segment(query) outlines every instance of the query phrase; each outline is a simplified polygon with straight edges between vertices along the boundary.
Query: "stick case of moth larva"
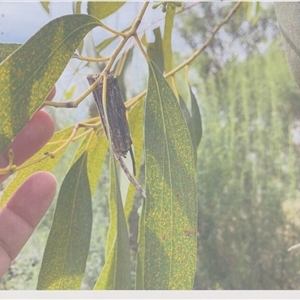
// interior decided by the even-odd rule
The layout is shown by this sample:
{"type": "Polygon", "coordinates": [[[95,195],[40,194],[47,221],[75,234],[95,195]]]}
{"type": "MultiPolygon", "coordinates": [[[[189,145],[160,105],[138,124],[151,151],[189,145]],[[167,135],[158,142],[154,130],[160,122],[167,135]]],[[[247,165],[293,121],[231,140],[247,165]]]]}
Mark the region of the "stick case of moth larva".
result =
{"type": "MultiPolygon", "coordinates": [[[[126,116],[126,109],[118,84],[117,79],[113,77],[111,72],[107,77],[106,102],[106,110],[107,116],[110,132],[110,136],[113,150],[117,155],[125,157],[129,150],[133,163],[133,172],[135,175],[135,166],[134,159],[132,151],[132,141],[130,133],[129,127],[126,116]]],[[[108,136],[107,130],[107,125],[105,119],[104,109],[102,96],[103,86],[103,81],[100,81],[99,83],[93,91],[94,100],[95,100],[106,136],[108,136]]],[[[87,80],[91,86],[97,79],[99,75],[88,75],[87,80]]]]}

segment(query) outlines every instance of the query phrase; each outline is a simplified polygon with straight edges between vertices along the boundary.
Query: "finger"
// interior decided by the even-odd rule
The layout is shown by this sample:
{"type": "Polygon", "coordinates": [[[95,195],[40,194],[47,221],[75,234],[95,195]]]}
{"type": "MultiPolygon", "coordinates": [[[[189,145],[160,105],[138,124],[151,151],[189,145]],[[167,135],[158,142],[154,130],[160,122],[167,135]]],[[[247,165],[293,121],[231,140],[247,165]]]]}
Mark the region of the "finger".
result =
{"type": "Polygon", "coordinates": [[[56,189],[56,181],[53,175],[47,172],[37,172],[30,176],[20,187],[0,212],[0,277],[4,274],[9,267],[12,261],[18,254],[44,215],[51,203],[54,197],[56,189]]]}
{"type": "MultiPolygon", "coordinates": [[[[28,159],[43,147],[50,139],[53,135],[55,130],[55,126],[54,121],[50,115],[45,111],[41,110],[36,113],[29,122],[17,136],[11,144],[4,153],[0,157],[0,168],[6,167],[8,164],[8,153],[9,149],[12,149],[14,154],[14,160],[13,162],[16,166],[21,164],[28,159]]],[[[9,175],[2,175],[0,178],[0,183],[4,181],[9,175]]]]}

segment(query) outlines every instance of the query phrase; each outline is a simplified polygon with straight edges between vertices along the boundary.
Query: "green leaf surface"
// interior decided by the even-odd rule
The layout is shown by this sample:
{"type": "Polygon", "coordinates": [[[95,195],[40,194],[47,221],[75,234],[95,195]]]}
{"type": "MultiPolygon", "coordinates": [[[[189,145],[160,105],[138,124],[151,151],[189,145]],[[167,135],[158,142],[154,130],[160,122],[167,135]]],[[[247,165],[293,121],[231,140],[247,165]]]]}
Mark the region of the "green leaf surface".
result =
{"type": "Polygon", "coordinates": [[[81,13],[81,9],[82,1],[76,1],[72,3],[73,11],[74,14],[79,14],[81,13]]]}
{"type": "Polygon", "coordinates": [[[166,73],[172,70],[172,43],[172,33],[173,25],[175,14],[176,7],[172,5],[167,5],[166,15],[164,31],[164,37],[162,43],[163,54],[164,60],[164,69],[166,73]]]}
{"type": "Polygon", "coordinates": [[[131,288],[130,256],[129,245],[128,232],[119,185],[115,160],[112,157],[111,170],[111,180],[110,203],[110,226],[107,239],[106,261],[101,273],[94,288],[94,289],[109,290],[127,290],[131,288]]]}
{"type": "Polygon", "coordinates": [[[189,86],[190,97],[191,105],[191,112],[189,112],[189,111],[184,100],[183,100],[181,96],[179,96],[179,100],[181,109],[189,130],[193,146],[194,151],[195,163],[197,160],[197,149],[200,143],[202,136],[202,123],[200,111],[197,101],[194,94],[193,93],[191,87],[189,86]]]}
{"type": "Polygon", "coordinates": [[[92,225],[92,211],[91,196],[88,179],[86,166],[87,162],[87,155],[85,151],[78,160],[71,167],[64,180],[61,187],[58,198],[52,226],[47,242],[38,281],[37,289],[44,290],[71,290],[80,289],[85,270],[87,257],[89,252],[90,241],[92,225]]]}
{"type": "Polygon", "coordinates": [[[48,14],[50,14],[50,10],[49,7],[50,1],[40,1],[40,3],[44,9],[48,14]]]}
{"type": "Polygon", "coordinates": [[[1,43],[0,46],[0,63],[16,50],[20,47],[21,47],[21,44],[5,43],[1,43]]]}
{"type": "Polygon", "coordinates": [[[193,134],[191,135],[192,139],[193,146],[195,151],[196,151],[200,143],[202,136],[202,120],[200,110],[195,96],[190,86],[189,87],[191,103],[191,119],[193,130],[193,134]]]}
{"type": "Polygon", "coordinates": [[[91,1],[93,2],[88,2],[88,14],[92,15],[96,17],[100,20],[101,20],[112,14],[116,11],[127,2],[112,2],[106,1],[108,2],[103,2],[91,1]]]}
{"type": "MultiPolygon", "coordinates": [[[[144,131],[143,125],[144,113],[143,115],[144,107],[144,101],[139,101],[132,109],[129,115],[129,123],[130,131],[132,136],[134,152],[136,167],[136,178],[138,178],[140,167],[142,160],[144,144],[144,131]]],[[[130,183],[125,204],[125,212],[126,220],[128,220],[130,213],[132,209],[133,202],[136,191],[135,187],[130,183]]]]}
{"type": "Polygon", "coordinates": [[[147,53],[151,60],[158,66],[159,69],[163,74],[164,70],[164,56],[162,42],[162,38],[161,34],[160,27],[158,27],[153,30],[153,32],[155,37],[155,41],[152,43],[147,43],[147,53]]]}
{"type": "Polygon", "coordinates": [[[89,31],[97,26],[101,26],[101,24],[97,19],[87,15],[67,15],[56,19],[48,23],[16,51],[0,64],[0,105],[1,109],[0,114],[0,153],[3,152],[14,138],[27,123],[31,117],[40,107],[46,97],[60,76],[80,42],[89,31]]]}
{"type": "Polygon", "coordinates": [[[277,20],[279,24],[283,42],[284,49],[291,72],[299,89],[300,87],[300,67],[299,69],[300,61],[300,20],[299,16],[300,12],[300,2],[287,3],[289,2],[279,2],[274,4],[277,20]]]}
{"type": "MultiPolygon", "coordinates": [[[[20,170],[6,188],[3,192],[0,202],[0,208],[4,206],[5,204],[13,194],[20,186],[29,176],[37,171],[43,170],[44,171],[52,171],[53,169],[60,160],[65,151],[61,151],[56,154],[54,158],[49,157],[37,163],[20,170]]],[[[30,163],[35,161],[43,156],[45,152],[51,153],[59,147],[68,139],[71,134],[73,130],[73,126],[65,129],[61,131],[55,133],[54,135],[45,147],[44,147],[28,160],[25,164],[30,163]]]]}
{"type": "Polygon", "coordinates": [[[105,160],[108,149],[108,142],[106,137],[104,134],[100,137],[94,136],[88,148],[88,158],[87,163],[90,186],[92,193],[96,190],[103,165],[103,164],[105,160]]]}
{"type": "Polygon", "coordinates": [[[137,257],[136,274],[136,283],[135,281],[136,286],[136,290],[144,290],[145,288],[145,236],[145,199],[143,199],[143,201],[141,209],[141,213],[139,221],[139,230],[138,239],[139,249],[137,257]]]}
{"type": "Polygon", "coordinates": [[[87,151],[88,155],[87,160],[87,170],[88,174],[91,193],[93,195],[96,189],[98,183],[102,168],[107,152],[108,146],[108,142],[106,137],[103,133],[99,138],[94,133],[90,143],[89,140],[89,136],[86,137],[80,146],[75,155],[75,159],[81,156],[84,151],[87,151]]]}
{"type": "Polygon", "coordinates": [[[177,100],[170,87],[156,66],[150,60],[149,65],[149,76],[145,115],[145,149],[146,171],[146,192],[147,196],[145,208],[145,222],[144,226],[145,243],[139,246],[144,248],[144,258],[141,262],[144,266],[139,266],[137,270],[144,270],[144,289],[192,289],[196,267],[197,241],[197,202],[196,175],[192,143],[188,129],[177,100]]]}

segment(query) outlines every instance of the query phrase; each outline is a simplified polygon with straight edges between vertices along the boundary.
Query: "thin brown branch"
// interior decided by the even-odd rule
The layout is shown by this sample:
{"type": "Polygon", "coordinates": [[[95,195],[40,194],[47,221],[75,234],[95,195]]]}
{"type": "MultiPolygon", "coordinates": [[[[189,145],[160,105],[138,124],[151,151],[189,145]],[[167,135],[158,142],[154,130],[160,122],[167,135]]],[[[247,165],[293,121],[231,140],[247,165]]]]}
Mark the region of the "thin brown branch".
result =
{"type": "Polygon", "coordinates": [[[193,55],[188,58],[188,59],[172,70],[166,74],[165,75],[164,77],[167,78],[173,75],[180,70],[191,63],[197,56],[205,50],[205,49],[212,41],[217,32],[219,31],[221,27],[227,23],[235,13],[242,3],[243,2],[238,2],[223,20],[216,26],[212,32],[211,36],[207,40],[197,51],[193,53],[193,55]]]}

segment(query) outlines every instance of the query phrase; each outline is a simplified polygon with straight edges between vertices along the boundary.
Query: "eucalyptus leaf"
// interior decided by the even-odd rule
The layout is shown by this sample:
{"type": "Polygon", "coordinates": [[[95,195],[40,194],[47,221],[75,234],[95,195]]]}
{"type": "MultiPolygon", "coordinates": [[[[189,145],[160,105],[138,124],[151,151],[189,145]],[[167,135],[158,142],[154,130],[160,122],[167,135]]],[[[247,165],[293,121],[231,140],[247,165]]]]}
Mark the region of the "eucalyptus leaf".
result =
{"type": "Polygon", "coordinates": [[[149,61],[149,77],[145,113],[145,150],[146,172],[146,190],[147,198],[145,202],[144,236],[145,234],[144,244],[140,244],[145,257],[137,259],[142,266],[138,266],[138,270],[144,270],[144,282],[138,284],[143,285],[145,289],[192,289],[196,267],[197,247],[197,203],[196,174],[194,158],[194,152],[188,128],[175,95],[155,64],[149,61]]]}
{"type": "Polygon", "coordinates": [[[0,63],[16,50],[20,47],[21,47],[21,44],[5,43],[1,43],[0,46],[0,63]]]}
{"type": "Polygon", "coordinates": [[[46,97],[53,87],[63,71],[83,37],[92,29],[97,26],[101,26],[101,23],[95,18],[88,15],[67,15],[56,19],[48,23],[4,61],[0,65],[0,105],[1,109],[0,114],[0,153],[2,153],[40,107],[46,97]]]}
{"type": "Polygon", "coordinates": [[[52,226],[47,242],[38,281],[37,289],[48,290],[69,290],[80,289],[86,265],[87,255],[88,257],[92,225],[92,212],[91,195],[86,167],[87,161],[87,154],[85,151],[70,169],[65,178],[60,189],[52,226]]]}
{"type": "Polygon", "coordinates": [[[299,69],[300,61],[300,20],[299,16],[300,12],[300,2],[282,2],[280,3],[274,3],[275,10],[281,33],[283,39],[283,43],[286,55],[291,72],[299,88],[300,88],[300,67],[299,69]]]}
{"type": "Polygon", "coordinates": [[[110,226],[107,239],[106,260],[105,264],[94,288],[94,289],[113,290],[127,290],[131,288],[130,256],[129,247],[128,231],[126,222],[120,190],[118,177],[117,174],[116,163],[113,157],[111,159],[111,179],[110,202],[110,226]]]}
{"type": "MultiPolygon", "coordinates": [[[[164,37],[162,43],[163,54],[164,60],[164,69],[166,73],[172,70],[172,56],[173,58],[172,51],[172,33],[175,14],[176,7],[172,5],[168,5],[167,7],[164,31],[164,37]]],[[[167,81],[170,83],[169,79],[167,81]]]]}
{"type": "Polygon", "coordinates": [[[116,11],[127,2],[104,2],[90,1],[92,2],[88,2],[88,13],[96,17],[100,20],[112,14],[116,11]]]}
{"type": "Polygon", "coordinates": [[[147,53],[152,61],[158,66],[159,69],[163,74],[164,70],[164,60],[163,49],[162,38],[161,34],[160,27],[158,27],[153,30],[153,32],[155,37],[155,41],[152,43],[148,43],[147,48],[147,53]]]}
{"type": "Polygon", "coordinates": [[[50,14],[50,8],[49,7],[50,1],[40,1],[40,3],[45,11],[49,14],[50,14]]]}

